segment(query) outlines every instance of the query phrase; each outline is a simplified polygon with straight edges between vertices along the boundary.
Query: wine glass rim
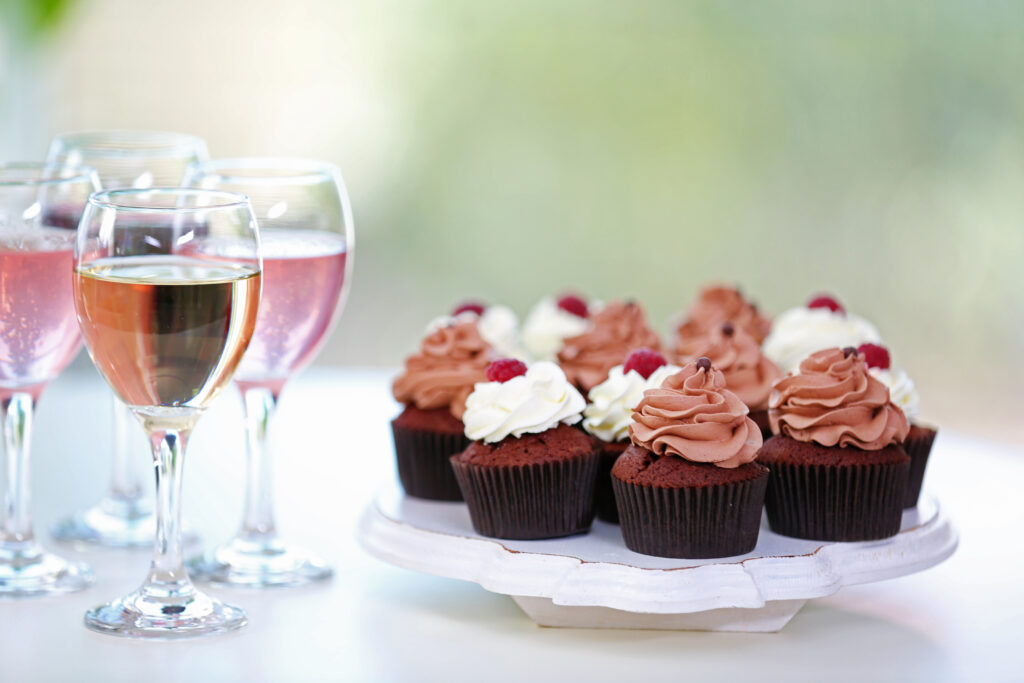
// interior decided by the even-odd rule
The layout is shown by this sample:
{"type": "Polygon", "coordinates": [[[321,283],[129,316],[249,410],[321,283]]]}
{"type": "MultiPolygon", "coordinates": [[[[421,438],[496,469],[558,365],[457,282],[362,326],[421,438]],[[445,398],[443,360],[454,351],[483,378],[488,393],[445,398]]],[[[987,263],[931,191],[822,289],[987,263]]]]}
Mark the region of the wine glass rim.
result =
{"type": "Polygon", "coordinates": [[[57,144],[67,147],[77,147],[87,151],[93,157],[130,157],[144,155],[173,155],[193,151],[205,156],[206,150],[206,143],[200,136],[172,131],[137,129],[92,129],[58,134],[52,140],[51,157],[57,144]]]}
{"type": "Polygon", "coordinates": [[[154,213],[185,213],[237,208],[245,208],[251,210],[249,197],[242,193],[219,190],[183,187],[155,187],[151,188],[125,188],[93,192],[88,199],[89,204],[102,208],[123,211],[154,213]],[[220,201],[201,206],[155,206],[145,204],[139,201],[131,202],[126,199],[134,195],[157,195],[166,197],[177,196],[183,197],[204,195],[213,198],[219,198],[220,201]]]}
{"type": "Polygon", "coordinates": [[[47,162],[25,161],[0,162],[0,187],[31,186],[46,186],[80,182],[90,182],[97,186],[94,168],[82,165],[75,165],[47,162]],[[46,177],[50,171],[58,173],[57,177],[46,177]],[[7,177],[8,172],[12,172],[13,177],[7,177]]]}
{"type": "Polygon", "coordinates": [[[326,179],[333,181],[340,177],[340,170],[337,165],[324,161],[294,157],[253,157],[243,157],[223,158],[192,163],[187,173],[190,178],[200,175],[210,178],[215,178],[225,182],[247,183],[294,184],[306,184],[320,182],[326,179]]]}

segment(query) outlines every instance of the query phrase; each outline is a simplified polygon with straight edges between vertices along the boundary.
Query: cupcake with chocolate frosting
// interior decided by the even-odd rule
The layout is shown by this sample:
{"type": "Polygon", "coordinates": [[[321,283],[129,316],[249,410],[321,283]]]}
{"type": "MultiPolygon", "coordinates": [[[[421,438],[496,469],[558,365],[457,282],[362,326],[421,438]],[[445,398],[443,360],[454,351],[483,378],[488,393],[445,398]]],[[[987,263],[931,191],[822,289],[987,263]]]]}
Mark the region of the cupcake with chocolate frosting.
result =
{"type": "Polygon", "coordinates": [[[782,377],[781,371],[763,354],[757,341],[744,328],[728,321],[709,329],[705,335],[686,341],[680,340],[675,349],[677,362],[682,365],[695,361],[702,356],[710,359],[714,367],[724,375],[727,388],[739,397],[750,410],[749,416],[757,424],[765,440],[772,435],[768,418],[768,400],[773,384],[782,377]]]}
{"type": "Polygon", "coordinates": [[[659,336],[649,326],[642,306],[633,300],[611,302],[592,317],[592,325],[589,330],[579,335],[565,339],[562,347],[556,357],[568,380],[583,391],[587,392],[606,379],[611,368],[623,362],[624,357],[635,348],[661,349],[659,336]]]}
{"type": "Polygon", "coordinates": [[[686,319],[678,325],[676,332],[678,342],[684,342],[704,336],[710,331],[721,326],[725,321],[730,321],[736,326],[746,331],[760,345],[770,332],[772,323],[770,319],[762,315],[756,305],[746,299],[736,287],[714,285],[703,288],[700,292],[697,300],[689,309],[686,319]]]}
{"type": "Polygon", "coordinates": [[[585,431],[601,441],[602,453],[595,494],[598,518],[611,523],[618,523],[618,513],[612,488],[610,471],[614,463],[630,444],[629,427],[632,423],[632,412],[647,389],[660,387],[663,381],[680,370],[678,366],[670,365],[660,353],[651,349],[638,349],[629,354],[622,365],[617,365],[610,370],[607,379],[590,390],[582,424],[585,431]]]}
{"type": "Polygon", "coordinates": [[[747,406],[726,387],[725,379],[708,358],[701,358],[665,380],[660,388],[647,390],[634,411],[629,431],[632,444],[612,467],[612,479],[624,540],[630,550],[654,556],[698,559],[741,555],[752,550],[757,542],[768,470],[754,461],[762,444],[760,429],[748,416],[747,406]]]}
{"type": "Polygon", "coordinates": [[[869,373],[864,358],[853,347],[827,349],[814,353],[800,364],[799,374],[788,376],[775,384],[770,400],[769,419],[775,436],[764,444],[758,459],[772,470],[766,498],[766,509],[771,530],[784,535],[824,541],[861,541],[890,537],[899,531],[910,461],[902,446],[910,428],[902,410],[891,402],[889,390],[869,373]]]}
{"type": "Polygon", "coordinates": [[[593,439],[576,427],[586,402],[580,393],[568,382],[558,365],[541,361],[529,367],[514,359],[502,359],[488,366],[486,382],[478,383],[468,398],[463,420],[470,445],[462,452],[451,457],[451,464],[468,507],[474,529],[484,536],[511,539],[541,539],[588,532],[594,516],[594,489],[600,453],[593,439]]]}
{"type": "Polygon", "coordinates": [[[450,456],[465,449],[468,444],[461,419],[465,411],[466,401],[476,383],[486,381],[486,368],[495,355],[492,348],[481,336],[475,319],[456,319],[431,331],[423,340],[420,352],[407,358],[403,372],[393,382],[393,396],[406,408],[391,422],[400,481],[407,494],[434,500],[463,500],[449,462],[450,456]]]}

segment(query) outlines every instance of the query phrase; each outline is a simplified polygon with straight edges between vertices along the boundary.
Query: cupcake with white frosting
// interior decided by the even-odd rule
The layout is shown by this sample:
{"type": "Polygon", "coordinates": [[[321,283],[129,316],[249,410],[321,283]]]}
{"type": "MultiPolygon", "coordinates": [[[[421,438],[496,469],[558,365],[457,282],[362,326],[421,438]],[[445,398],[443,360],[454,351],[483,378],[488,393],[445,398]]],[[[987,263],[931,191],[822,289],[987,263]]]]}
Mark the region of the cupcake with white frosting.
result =
{"type": "Polygon", "coordinates": [[[590,390],[588,397],[589,402],[583,412],[583,429],[601,442],[602,453],[596,488],[596,506],[598,518],[611,523],[618,523],[619,519],[611,482],[611,469],[617,459],[630,444],[629,433],[633,410],[643,397],[645,390],[660,387],[663,381],[680,370],[678,366],[669,364],[659,352],[645,348],[632,351],[622,365],[617,365],[610,370],[607,379],[590,390]]]}
{"type": "Polygon", "coordinates": [[[858,352],[864,355],[870,374],[884,384],[889,390],[891,402],[902,410],[910,424],[908,435],[902,445],[911,459],[904,508],[914,507],[917,505],[929,456],[938,430],[920,422],[919,413],[920,398],[914,383],[903,369],[891,366],[890,355],[886,347],[870,343],[859,346],[858,352]]]}
{"type": "Polygon", "coordinates": [[[790,309],[776,317],[772,323],[771,332],[764,341],[762,346],[764,353],[784,374],[798,372],[801,362],[815,352],[828,348],[856,347],[864,343],[878,343],[882,338],[874,325],[864,318],[849,312],[832,296],[820,295],[812,299],[806,306],[790,309]]]}
{"type": "Polygon", "coordinates": [[[558,297],[544,297],[530,310],[523,325],[521,339],[522,346],[529,358],[534,361],[555,361],[565,339],[581,335],[592,327],[591,316],[599,306],[594,302],[589,302],[581,296],[566,293],[558,297]]]}
{"type": "Polygon", "coordinates": [[[580,422],[586,401],[554,363],[540,362],[528,367],[513,358],[492,362],[487,371],[488,382],[477,383],[467,400],[463,420],[470,447],[450,459],[475,530],[484,536],[513,539],[539,539],[566,536],[588,531],[594,517],[594,490],[600,453],[593,439],[573,426],[580,422]]]}

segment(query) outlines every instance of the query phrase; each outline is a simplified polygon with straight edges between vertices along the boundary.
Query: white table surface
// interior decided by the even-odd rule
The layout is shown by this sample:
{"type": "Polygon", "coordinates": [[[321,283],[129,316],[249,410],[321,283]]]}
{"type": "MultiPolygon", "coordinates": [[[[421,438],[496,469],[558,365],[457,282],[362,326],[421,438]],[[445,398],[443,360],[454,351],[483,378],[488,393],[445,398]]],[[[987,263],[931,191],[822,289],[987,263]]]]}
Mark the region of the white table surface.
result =
{"type": "MultiPolygon", "coordinates": [[[[139,642],[91,633],[80,624],[85,609],[134,588],[145,576],[148,552],[81,552],[49,541],[45,529],[57,517],[95,500],[103,490],[109,471],[109,406],[105,386],[97,376],[84,373],[60,377],[44,396],[37,413],[34,456],[36,529],[50,547],[93,564],[97,584],[81,593],[51,598],[0,602],[0,681],[248,681],[393,680],[446,681],[545,680],[584,677],[589,680],[990,681],[1024,679],[1019,652],[1024,643],[1024,583],[1022,569],[1024,451],[939,431],[925,486],[939,497],[961,534],[960,548],[950,560],[926,572],[885,582],[843,589],[835,596],[811,601],[779,634],[747,634],[538,628],[508,597],[487,592],[475,584],[424,575],[387,565],[362,553],[353,536],[356,520],[380,483],[395,475],[388,422],[395,412],[385,372],[312,369],[295,381],[282,400],[276,434],[279,525],[286,537],[321,552],[337,569],[332,583],[293,591],[210,590],[247,610],[251,624],[238,633],[183,641],[139,642]]],[[[209,543],[228,538],[241,516],[243,445],[238,397],[231,389],[200,422],[188,452],[185,480],[186,516],[209,543]]],[[[140,435],[140,459],[147,457],[140,435]]]]}

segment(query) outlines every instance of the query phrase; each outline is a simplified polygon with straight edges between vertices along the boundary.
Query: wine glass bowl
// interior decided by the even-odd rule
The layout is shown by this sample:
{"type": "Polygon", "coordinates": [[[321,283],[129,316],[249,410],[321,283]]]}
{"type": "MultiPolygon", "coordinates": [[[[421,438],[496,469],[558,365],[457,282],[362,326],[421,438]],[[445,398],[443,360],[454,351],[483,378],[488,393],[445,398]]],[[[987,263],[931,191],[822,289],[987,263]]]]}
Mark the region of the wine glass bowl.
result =
{"type": "Polygon", "coordinates": [[[99,188],[96,176],[90,169],[29,163],[0,164],[0,398],[4,435],[4,453],[0,474],[0,597],[23,597],[81,590],[92,582],[92,572],[84,565],[69,562],[44,551],[36,542],[32,528],[29,490],[30,436],[34,406],[46,385],[69,364],[81,346],[72,293],[74,233],[50,222],[57,206],[65,213],[75,206],[80,214],[90,193],[99,188]]]}
{"type": "MultiPolygon", "coordinates": [[[[174,132],[138,130],[95,130],[60,134],[51,143],[48,155],[50,163],[62,165],[84,163],[96,170],[102,188],[106,189],[180,185],[188,165],[208,158],[206,143],[198,137],[174,132]]],[[[114,433],[112,478],[107,492],[98,503],[57,522],[51,529],[51,535],[58,540],[107,547],[142,548],[150,546],[155,529],[146,475],[130,442],[133,419],[123,405],[113,400],[114,433]]],[[[82,208],[55,206],[51,212],[50,223],[75,230],[82,208]]],[[[189,541],[195,537],[186,533],[189,541]]]]}
{"type": "Polygon", "coordinates": [[[276,404],[287,381],[310,362],[322,346],[341,312],[350,279],[353,234],[351,210],[339,170],[329,163],[295,159],[244,158],[219,160],[194,164],[186,175],[186,183],[201,187],[243,192],[250,197],[260,228],[264,259],[263,295],[254,338],[234,379],[242,393],[247,425],[247,466],[246,499],[241,528],[233,540],[189,562],[190,570],[199,578],[219,584],[253,587],[291,587],[329,578],[332,572],[325,562],[306,550],[283,543],[277,532],[273,506],[273,479],[267,436],[276,404]]]}
{"type": "Polygon", "coordinates": [[[181,473],[187,440],[197,419],[231,379],[248,346],[256,326],[262,271],[257,224],[244,194],[180,188],[154,188],[142,190],[122,189],[93,194],[79,224],[75,251],[74,300],[86,347],[101,375],[144,427],[151,444],[157,481],[155,555],[147,581],[137,591],[86,613],[85,624],[94,630],[126,636],[168,638],[232,630],[245,625],[245,614],[195,590],[183,565],[180,514],[181,473]]]}

